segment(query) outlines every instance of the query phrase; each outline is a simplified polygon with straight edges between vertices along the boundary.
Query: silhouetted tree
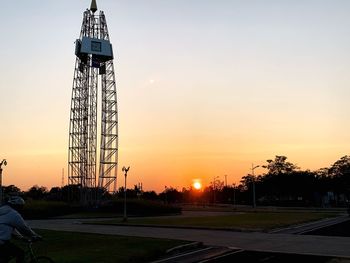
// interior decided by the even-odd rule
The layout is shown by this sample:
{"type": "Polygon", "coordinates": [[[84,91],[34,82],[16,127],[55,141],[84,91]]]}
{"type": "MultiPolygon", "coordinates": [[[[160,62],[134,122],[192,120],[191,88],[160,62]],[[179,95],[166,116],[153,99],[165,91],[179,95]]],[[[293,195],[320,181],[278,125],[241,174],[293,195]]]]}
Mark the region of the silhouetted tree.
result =
{"type": "Polygon", "coordinates": [[[21,193],[21,192],[20,188],[19,188],[14,185],[10,185],[8,186],[3,186],[3,193],[5,196],[12,195],[17,195],[21,193]]]}
{"type": "Polygon", "coordinates": [[[159,194],[159,198],[167,203],[178,203],[183,201],[182,194],[176,189],[172,187],[167,187],[163,192],[159,194]]]}
{"type": "Polygon", "coordinates": [[[232,203],[236,202],[236,190],[234,186],[226,186],[222,189],[221,202],[226,203],[232,203]]]}
{"type": "Polygon", "coordinates": [[[46,196],[48,192],[46,187],[43,186],[39,187],[38,185],[34,185],[34,186],[30,188],[28,192],[25,192],[26,197],[31,198],[37,200],[44,199],[46,196]]]}
{"type": "Polygon", "coordinates": [[[245,175],[247,176],[243,176],[240,181],[242,187],[244,191],[250,191],[248,190],[252,188],[251,187],[253,180],[253,176],[251,175],[245,175]]]}
{"type": "Polygon", "coordinates": [[[316,187],[317,191],[320,195],[320,196],[324,195],[328,192],[333,190],[334,189],[332,179],[329,172],[329,168],[321,168],[315,171],[316,183],[316,187]]]}
{"type": "Polygon", "coordinates": [[[52,187],[49,192],[47,196],[47,200],[58,201],[63,201],[62,193],[62,189],[59,187],[52,187]]]}
{"type": "Polygon", "coordinates": [[[290,162],[286,162],[287,158],[286,156],[280,156],[276,155],[274,160],[271,159],[267,160],[267,165],[262,166],[268,170],[267,175],[270,176],[284,174],[290,173],[299,169],[301,169],[299,167],[294,164],[290,162]]]}
{"type": "Polygon", "coordinates": [[[191,198],[191,188],[187,188],[183,187],[181,192],[184,204],[185,203],[190,203],[192,201],[191,198]]]}
{"type": "Polygon", "coordinates": [[[350,195],[350,156],[346,156],[348,155],[342,157],[338,160],[329,168],[328,172],[329,176],[331,176],[333,183],[334,192],[336,193],[338,197],[342,194],[346,196],[346,199],[349,199],[350,195]]]}
{"type": "MultiPolygon", "coordinates": [[[[126,197],[129,198],[136,198],[137,196],[138,190],[136,189],[126,189],[126,197]]],[[[117,194],[118,197],[120,198],[124,198],[124,187],[122,186],[123,187],[119,187],[117,194]]]]}
{"type": "MultiPolygon", "coordinates": [[[[296,165],[287,161],[287,157],[276,155],[274,160],[271,159],[267,160],[267,165],[262,166],[267,169],[267,173],[263,175],[259,176],[255,179],[256,199],[258,202],[262,202],[270,204],[296,204],[300,203],[307,204],[313,203],[313,198],[315,190],[315,184],[316,180],[315,173],[308,171],[310,170],[303,171],[296,165]]],[[[250,191],[251,183],[253,179],[251,175],[249,175],[242,178],[242,183],[246,190],[250,191]]]]}
{"type": "Polygon", "coordinates": [[[142,199],[149,200],[157,200],[158,198],[158,196],[156,192],[154,191],[146,191],[142,193],[142,199]]]}

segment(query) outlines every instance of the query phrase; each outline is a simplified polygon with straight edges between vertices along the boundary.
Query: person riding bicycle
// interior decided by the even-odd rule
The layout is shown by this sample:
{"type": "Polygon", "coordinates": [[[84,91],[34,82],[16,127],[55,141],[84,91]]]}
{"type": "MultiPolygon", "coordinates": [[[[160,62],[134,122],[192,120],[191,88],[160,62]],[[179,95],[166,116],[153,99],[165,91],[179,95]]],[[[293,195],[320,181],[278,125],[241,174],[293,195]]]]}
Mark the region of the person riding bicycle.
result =
{"type": "Polygon", "coordinates": [[[8,198],[4,204],[0,208],[0,263],[4,262],[8,262],[8,258],[15,257],[17,262],[24,262],[24,257],[25,253],[24,250],[12,243],[11,240],[12,236],[21,239],[25,238],[33,240],[38,240],[42,239],[41,236],[34,232],[25,222],[23,218],[19,213],[24,206],[25,202],[21,197],[17,196],[13,196],[8,198]]]}

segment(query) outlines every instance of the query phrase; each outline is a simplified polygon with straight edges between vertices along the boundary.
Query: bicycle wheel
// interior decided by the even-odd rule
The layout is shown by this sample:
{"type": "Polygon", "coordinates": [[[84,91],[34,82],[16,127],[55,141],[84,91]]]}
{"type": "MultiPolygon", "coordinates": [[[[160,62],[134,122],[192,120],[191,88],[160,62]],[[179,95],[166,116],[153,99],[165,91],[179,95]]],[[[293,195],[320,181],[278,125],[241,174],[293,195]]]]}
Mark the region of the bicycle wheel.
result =
{"type": "Polygon", "coordinates": [[[40,256],[36,258],[37,259],[30,262],[32,263],[54,263],[54,262],[51,258],[44,256],[40,256]]]}

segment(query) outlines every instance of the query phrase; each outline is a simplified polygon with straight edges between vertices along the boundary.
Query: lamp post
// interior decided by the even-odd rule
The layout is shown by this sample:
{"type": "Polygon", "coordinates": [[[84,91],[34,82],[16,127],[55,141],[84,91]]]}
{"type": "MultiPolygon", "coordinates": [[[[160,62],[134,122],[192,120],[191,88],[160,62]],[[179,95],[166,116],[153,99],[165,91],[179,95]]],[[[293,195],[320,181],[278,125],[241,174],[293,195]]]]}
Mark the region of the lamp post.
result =
{"type": "Polygon", "coordinates": [[[130,168],[130,166],[127,168],[126,169],[123,165],[122,170],[124,173],[125,179],[124,194],[124,213],[123,220],[124,222],[127,221],[126,203],[126,197],[127,189],[126,191],[127,179],[127,174],[130,168]]]}
{"type": "Polygon", "coordinates": [[[2,174],[3,168],[2,170],[2,165],[6,166],[7,164],[7,163],[6,159],[3,159],[0,163],[0,205],[2,204],[3,200],[2,184],[2,174]]]}
{"type": "Polygon", "coordinates": [[[252,169],[251,167],[252,173],[252,186],[253,190],[252,188],[253,192],[253,208],[256,208],[256,203],[255,188],[255,179],[254,170],[259,167],[259,165],[255,166],[252,163],[252,169]]]}

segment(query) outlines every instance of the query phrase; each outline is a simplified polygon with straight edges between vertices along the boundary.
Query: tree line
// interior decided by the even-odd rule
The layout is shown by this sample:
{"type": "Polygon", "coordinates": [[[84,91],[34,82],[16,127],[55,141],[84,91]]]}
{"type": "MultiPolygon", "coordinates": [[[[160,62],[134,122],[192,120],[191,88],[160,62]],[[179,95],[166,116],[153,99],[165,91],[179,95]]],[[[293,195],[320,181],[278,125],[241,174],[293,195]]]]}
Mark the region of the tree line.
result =
{"type": "MultiPolygon", "coordinates": [[[[305,206],[347,206],[350,199],[350,156],[343,156],[329,167],[319,169],[315,171],[303,170],[295,164],[288,161],[286,156],[276,155],[274,159],[270,159],[262,166],[267,172],[255,176],[248,174],[242,177],[239,185],[225,185],[224,182],[218,179],[214,179],[209,186],[199,190],[190,187],[179,190],[172,187],[166,187],[164,191],[160,193],[153,191],[144,191],[137,185],[126,191],[127,199],[155,200],[170,204],[193,203],[203,205],[207,204],[224,203],[236,205],[252,205],[256,202],[257,205],[305,206]]],[[[26,198],[37,200],[42,200],[63,201],[70,202],[75,200],[79,200],[80,191],[77,186],[54,187],[49,190],[45,187],[36,185],[24,192],[14,185],[2,187],[5,195],[21,194],[26,198]]],[[[116,193],[111,194],[101,189],[97,189],[98,194],[103,200],[124,198],[124,188],[120,187],[116,193]]]]}

